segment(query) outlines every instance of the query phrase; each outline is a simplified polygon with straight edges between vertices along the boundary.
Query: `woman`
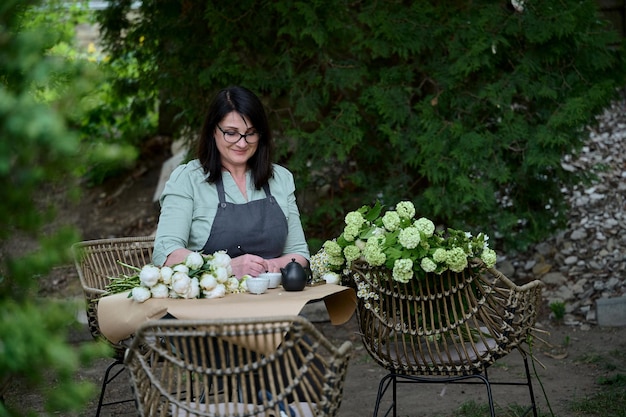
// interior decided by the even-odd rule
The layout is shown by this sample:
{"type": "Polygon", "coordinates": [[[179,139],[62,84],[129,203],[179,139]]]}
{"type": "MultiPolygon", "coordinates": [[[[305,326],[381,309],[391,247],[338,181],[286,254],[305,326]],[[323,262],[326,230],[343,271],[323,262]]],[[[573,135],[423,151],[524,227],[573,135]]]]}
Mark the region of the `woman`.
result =
{"type": "Polygon", "coordinates": [[[295,196],[295,186],[292,174],[285,168],[272,163],[273,149],[271,133],[263,106],[259,99],[246,88],[236,86],[224,89],[214,98],[204,122],[198,146],[197,159],[176,168],[170,177],[160,198],[161,212],[156,235],[153,262],[157,265],[171,265],[182,262],[191,251],[201,251],[207,255],[224,249],[230,256],[233,272],[238,278],[246,274],[256,276],[264,272],[277,272],[293,259],[307,267],[310,256],[301,223],[295,196]]]}

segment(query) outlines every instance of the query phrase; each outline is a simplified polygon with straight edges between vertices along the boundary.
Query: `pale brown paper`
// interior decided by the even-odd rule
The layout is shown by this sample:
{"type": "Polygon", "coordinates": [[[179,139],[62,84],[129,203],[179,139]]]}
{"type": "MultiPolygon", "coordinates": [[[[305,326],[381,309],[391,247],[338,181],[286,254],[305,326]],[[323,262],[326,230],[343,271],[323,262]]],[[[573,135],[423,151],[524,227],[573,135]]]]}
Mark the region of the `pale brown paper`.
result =
{"type": "Polygon", "coordinates": [[[148,320],[159,319],[169,313],[179,319],[190,320],[220,318],[270,317],[274,316],[297,315],[308,302],[324,300],[332,324],[337,325],[347,322],[355,311],[356,305],[356,294],[352,288],[336,285],[327,284],[305,288],[303,291],[289,292],[280,287],[268,290],[266,293],[258,295],[248,293],[236,294],[229,294],[222,298],[210,299],[149,299],[141,304],[129,298],[127,292],[103,297],[98,304],[98,319],[100,330],[109,341],[116,343],[131,336],[141,324],[148,320]]]}

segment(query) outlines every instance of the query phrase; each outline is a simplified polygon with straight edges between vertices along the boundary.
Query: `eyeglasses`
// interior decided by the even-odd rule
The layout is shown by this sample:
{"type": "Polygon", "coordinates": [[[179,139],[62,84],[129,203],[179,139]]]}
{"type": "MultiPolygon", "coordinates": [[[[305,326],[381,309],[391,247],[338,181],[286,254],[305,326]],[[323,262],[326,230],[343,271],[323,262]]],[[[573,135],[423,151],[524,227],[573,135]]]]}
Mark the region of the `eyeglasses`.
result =
{"type": "Polygon", "coordinates": [[[229,143],[233,144],[238,142],[243,138],[247,144],[254,144],[258,142],[260,135],[257,131],[245,134],[241,134],[237,131],[224,131],[218,124],[217,127],[223,134],[224,140],[229,143]]]}

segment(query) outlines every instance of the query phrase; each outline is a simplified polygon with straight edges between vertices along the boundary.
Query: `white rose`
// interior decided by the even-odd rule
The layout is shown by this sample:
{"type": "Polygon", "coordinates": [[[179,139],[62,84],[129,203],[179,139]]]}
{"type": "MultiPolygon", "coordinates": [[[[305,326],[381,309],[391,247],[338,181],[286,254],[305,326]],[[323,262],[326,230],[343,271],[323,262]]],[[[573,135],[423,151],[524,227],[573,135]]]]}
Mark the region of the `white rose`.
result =
{"type": "Polygon", "coordinates": [[[230,275],[225,267],[220,267],[216,268],[215,273],[216,279],[218,283],[225,283],[228,279],[230,275]]]}
{"type": "Polygon", "coordinates": [[[213,289],[218,283],[216,279],[213,275],[208,273],[204,273],[201,277],[199,284],[202,289],[205,290],[209,291],[213,289]]]}
{"type": "Polygon", "coordinates": [[[222,267],[227,269],[230,265],[231,259],[229,255],[225,252],[224,251],[220,251],[213,254],[213,256],[212,265],[217,268],[222,267]]]}
{"type": "Polygon", "coordinates": [[[205,291],[204,294],[206,298],[220,298],[224,297],[226,293],[226,289],[224,285],[222,284],[218,284],[213,290],[209,291],[205,291]]]}
{"type": "Polygon", "coordinates": [[[161,277],[162,282],[167,285],[171,284],[171,279],[174,272],[172,268],[168,266],[163,266],[160,271],[161,277]]]}
{"type": "Polygon", "coordinates": [[[140,283],[145,286],[149,288],[155,285],[159,281],[160,275],[160,269],[153,265],[145,265],[141,270],[139,275],[140,283]]]}
{"type": "Polygon", "coordinates": [[[204,264],[204,258],[200,253],[196,252],[191,252],[186,258],[184,264],[191,270],[197,270],[201,268],[204,264]]]}
{"type": "Polygon", "coordinates": [[[175,272],[172,277],[172,290],[180,296],[183,297],[189,292],[189,288],[191,284],[191,279],[187,274],[180,272],[175,272]]]}
{"type": "Polygon", "coordinates": [[[188,293],[187,294],[187,298],[199,298],[200,292],[200,288],[198,279],[195,277],[191,279],[191,280],[188,293]]]}
{"type": "Polygon", "coordinates": [[[186,265],[182,264],[178,264],[173,267],[173,271],[176,272],[181,272],[187,275],[189,274],[189,269],[186,265]]]}
{"type": "Polygon", "coordinates": [[[169,290],[167,286],[166,285],[162,283],[158,283],[150,289],[151,295],[154,298],[168,298],[169,294],[169,290]]]}
{"type": "Polygon", "coordinates": [[[142,303],[151,297],[151,294],[150,289],[147,288],[142,286],[137,286],[139,287],[134,287],[131,292],[134,301],[142,303]]]}
{"type": "Polygon", "coordinates": [[[323,275],[323,279],[325,280],[327,284],[339,284],[340,280],[340,278],[339,274],[332,272],[328,272],[323,275]]]}
{"type": "Polygon", "coordinates": [[[232,277],[227,280],[225,284],[226,289],[230,292],[236,292],[239,288],[240,284],[239,280],[235,277],[232,277]]]}

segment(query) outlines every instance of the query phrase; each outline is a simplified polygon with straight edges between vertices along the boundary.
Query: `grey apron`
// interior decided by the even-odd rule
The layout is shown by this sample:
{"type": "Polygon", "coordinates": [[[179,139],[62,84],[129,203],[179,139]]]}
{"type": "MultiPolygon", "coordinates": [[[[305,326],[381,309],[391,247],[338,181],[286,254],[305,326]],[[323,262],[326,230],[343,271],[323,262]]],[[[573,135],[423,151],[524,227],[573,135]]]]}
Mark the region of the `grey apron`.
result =
{"type": "Polygon", "coordinates": [[[271,194],[268,183],[263,186],[266,195],[264,199],[251,201],[245,204],[226,203],[223,183],[220,178],[216,183],[219,201],[218,208],[209,236],[202,250],[203,254],[211,254],[215,252],[224,250],[232,258],[245,254],[252,254],[268,259],[280,257],[283,253],[288,231],[287,221],[283,212],[276,200],[271,194]]]}

